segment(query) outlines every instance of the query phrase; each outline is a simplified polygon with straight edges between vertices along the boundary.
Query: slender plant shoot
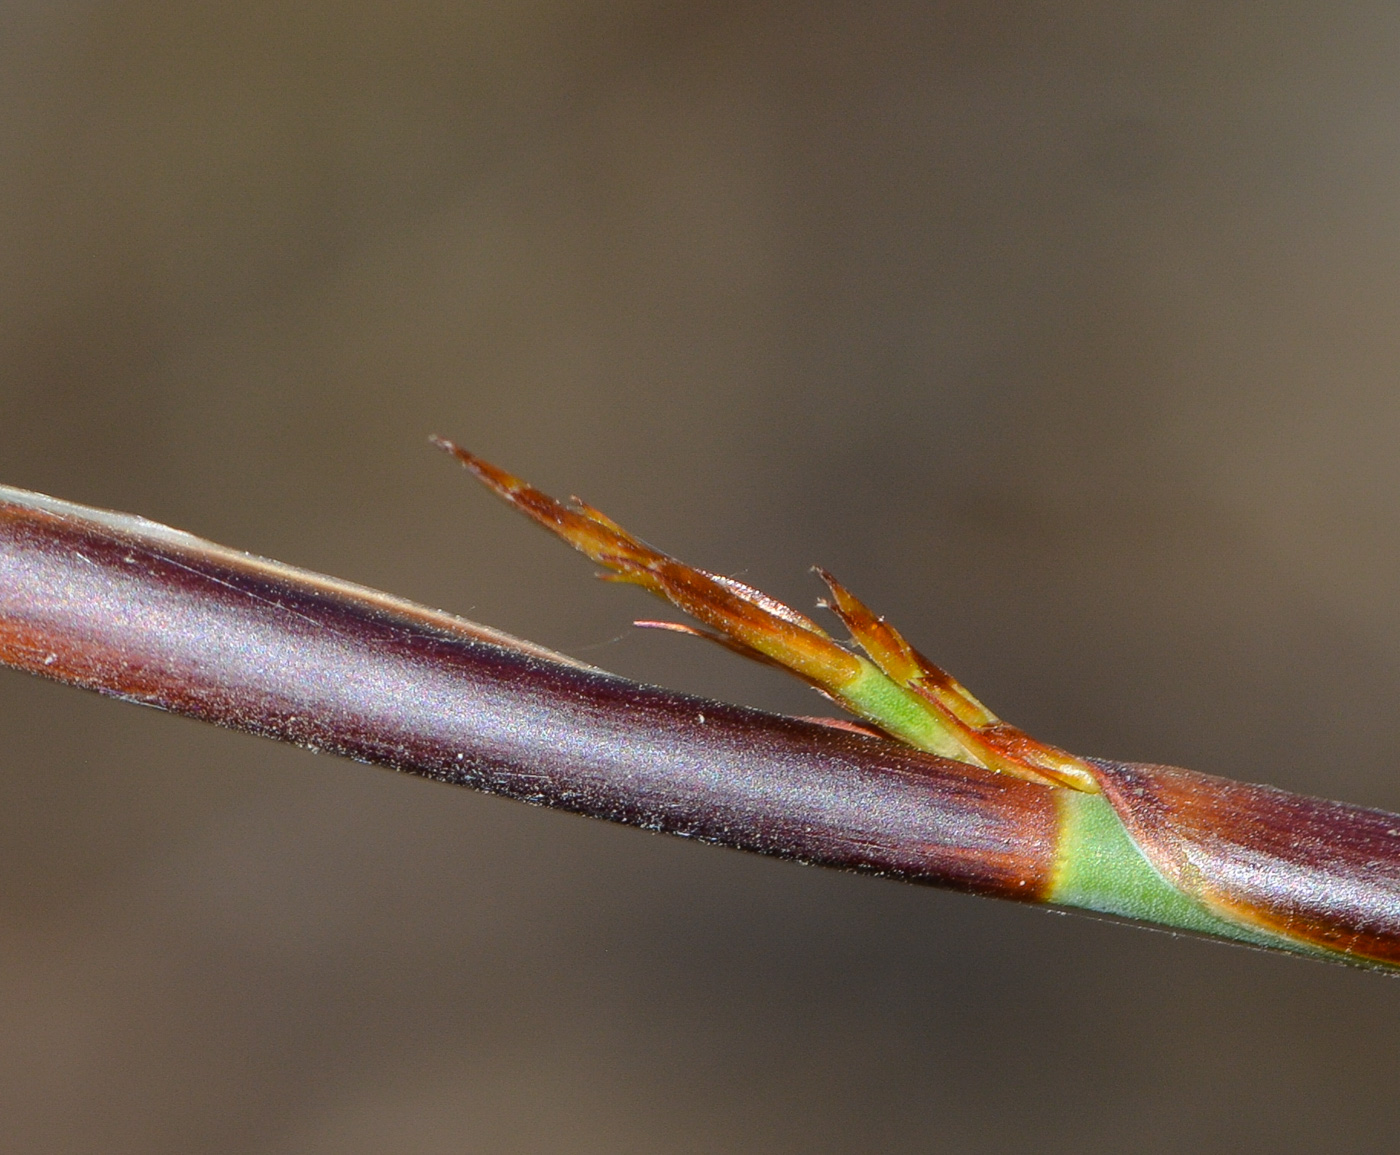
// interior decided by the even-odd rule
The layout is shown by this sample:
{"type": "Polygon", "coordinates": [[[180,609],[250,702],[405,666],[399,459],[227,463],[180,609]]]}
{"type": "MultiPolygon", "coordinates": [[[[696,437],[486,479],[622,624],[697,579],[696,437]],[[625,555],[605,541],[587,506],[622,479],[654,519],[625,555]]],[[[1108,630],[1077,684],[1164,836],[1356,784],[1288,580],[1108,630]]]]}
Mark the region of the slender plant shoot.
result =
{"type": "Polygon", "coordinates": [[[483,626],[372,590],[234,551],[151,522],[0,486],[0,662],[59,681],[304,746],[542,805],[806,862],[887,875],[996,897],[1074,908],[1261,947],[1392,971],[1400,968],[1400,816],[1172,768],[1075,756],[1008,726],[825,571],[830,608],[855,644],[842,644],[809,618],[740,582],[688,566],[640,541],[603,513],[579,501],[563,504],[445,440],[434,439],[502,498],[588,555],[614,580],[642,585],[699,621],[638,623],[700,635],[801,677],[861,721],[843,724],[775,715],[633,683],[483,626]]]}
{"type": "Polygon", "coordinates": [[[834,612],[866,657],[852,653],[805,616],[742,583],[683,564],[638,540],[607,516],[576,498],[567,506],[443,438],[434,438],[493,492],[612,572],[603,576],[641,585],[693,616],[716,633],[668,623],[648,623],[712,638],[742,653],[786,668],[892,738],[944,757],[1036,783],[1053,795],[1058,822],[1049,878],[1036,891],[1040,901],[1253,943],[1357,961],[1400,964],[1396,935],[1400,923],[1400,817],[1174,769],[1080,758],[1034,739],[997,718],[950,675],[926,658],[825,570],[817,569],[832,598],[820,604],[834,612]]]}

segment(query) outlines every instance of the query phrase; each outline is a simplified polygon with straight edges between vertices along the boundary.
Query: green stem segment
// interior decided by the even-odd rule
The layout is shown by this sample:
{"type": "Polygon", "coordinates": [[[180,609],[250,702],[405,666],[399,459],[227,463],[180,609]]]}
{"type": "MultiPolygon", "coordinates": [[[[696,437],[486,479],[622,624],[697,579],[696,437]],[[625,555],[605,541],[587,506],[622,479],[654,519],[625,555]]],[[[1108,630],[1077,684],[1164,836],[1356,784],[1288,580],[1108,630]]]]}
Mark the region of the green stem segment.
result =
{"type": "MultiPolygon", "coordinates": [[[[1170,882],[1145,856],[1104,794],[1049,787],[1054,790],[1060,817],[1056,860],[1045,901],[1051,904],[1123,918],[1162,927],[1218,937],[1262,947],[1287,950],[1316,957],[1336,957],[1335,953],[1218,915],[1170,882]]],[[[912,695],[862,658],[863,674],[840,690],[850,707],[892,735],[929,752],[964,761],[968,753],[912,695]]]]}
{"type": "Polygon", "coordinates": [[[1104,795],[1057,788],[1060,822],[1057,860],[1045,901],[1051,904],[1120,917],[1154,925],[1318,957],[1337,958],[1336,954],[1271,932],[1220,917],[1172,884],[1147,860],[1104,795]]]}

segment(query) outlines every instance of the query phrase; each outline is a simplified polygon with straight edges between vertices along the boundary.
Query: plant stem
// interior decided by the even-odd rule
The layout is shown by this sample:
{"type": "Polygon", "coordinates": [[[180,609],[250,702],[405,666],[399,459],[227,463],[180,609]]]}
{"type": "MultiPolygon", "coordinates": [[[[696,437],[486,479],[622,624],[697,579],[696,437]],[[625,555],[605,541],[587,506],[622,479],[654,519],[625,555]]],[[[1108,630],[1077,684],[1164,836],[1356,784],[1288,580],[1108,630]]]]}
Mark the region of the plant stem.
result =
{"type": "Polygon", "coordinates": [[[639,685],[482,626],[378,592],[224,548],[150,522],[0,487],[0,663],[214,723],[516,799],[753,851],[1025,901],[1072,906],[1263,946],[1383,968],[1400,966],[1400,817],[1172,769],[1088,760],[1102,794],[1032,781],[862,733],[639,685]]]}

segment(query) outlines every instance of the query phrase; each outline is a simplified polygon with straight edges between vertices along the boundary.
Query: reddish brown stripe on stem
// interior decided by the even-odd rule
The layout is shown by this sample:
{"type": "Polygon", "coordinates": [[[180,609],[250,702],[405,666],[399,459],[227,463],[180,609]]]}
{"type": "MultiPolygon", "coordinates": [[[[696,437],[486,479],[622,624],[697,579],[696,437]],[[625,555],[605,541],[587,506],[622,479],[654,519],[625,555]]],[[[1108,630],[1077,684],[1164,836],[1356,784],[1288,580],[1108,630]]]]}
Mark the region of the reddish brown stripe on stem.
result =
{"type": "Polygon", "coordinates": [[[1179,887],[1224,915],[1315,945],[1377,961],[1400,963],[1400,816],[1169,767],[1096,761],[1104,792],[1151,863],[1179,887]]]}
{"type": "Polygon", "coordinates": [[[1050,875],[1057,825],[1051,790],[875,738],[643,686],[584,667],[545,659],[544,652],[433,610],[224,550],[160,528],[20,496],[0,506],[0,661],[57,679],[224,725],[531,802],[810,862],[885,873],[1003,897],[1040,898],[1050,875]]]}

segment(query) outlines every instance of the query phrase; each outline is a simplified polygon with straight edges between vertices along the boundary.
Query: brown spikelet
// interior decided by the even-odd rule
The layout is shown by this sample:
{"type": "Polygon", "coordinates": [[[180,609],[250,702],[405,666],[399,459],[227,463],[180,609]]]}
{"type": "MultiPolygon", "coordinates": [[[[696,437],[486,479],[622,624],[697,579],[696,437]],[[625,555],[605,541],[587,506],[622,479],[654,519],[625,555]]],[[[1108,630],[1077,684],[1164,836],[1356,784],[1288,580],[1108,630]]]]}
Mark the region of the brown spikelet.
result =
{"type": "Polygon", "coordinates": [[[967,726],[978,728],[995,723],[999,720],[949,674],[920,654],[881,616],[877,616],[831,574],[816,566],[815,571],[831,591],[833,600],[824,604],[834,612],[869,656],[890,677],[901,684],[919,687],[967,726]]]}
{"type": "MultiPolygon", "coordinates": [[[[499,496],[609,570],[604,579],[637,584],[665,598],[716,632],[665,623],[643,623],[704,637],[737,652],[797,674],[841,704],[879,725],[885,722],[845,697],[842,691],[871,667],[839,644],[809,618],[743,582],[689,566],[639,540],[604,513],[575,497],[566,505],[446,439],[434,438],[434,443],[450,453],[499,496]]],[[[1042,784],[1097,791],[1091,766],[1031,737],[999,720],[951,676],[915,650],[891,625],[875,615],[828,573],[818,570],[834,598],[829,605],[883,674],[905,690],[968,761],[1042,784]]]]}
{"type": "Polygon", "coordinates": [[[826,604],[843,621],[855,640],[888,677],[920,695],[986,766],[1014,775],[1089,792],[1099,791],[1096,771],[1089,763],[1032,737],[1017,728],[1001,721],[953,677],[918,652],[882,617],[877,616],[829,573],[819,567],[816,571],[829,588],[833,599],[826,604]]]}
{"type": "Polygon", "coordinates": [[[502,498],[612,572],[604,577],[641,585],[749,650],[776,662],[834,696],[861,673],[861,660],[840,645],[810,619],[744,583],[686,565],[635,538],[607,516],[578,500],[567,506],[442,437],[432,441],[452,455],[502,498]]]}

